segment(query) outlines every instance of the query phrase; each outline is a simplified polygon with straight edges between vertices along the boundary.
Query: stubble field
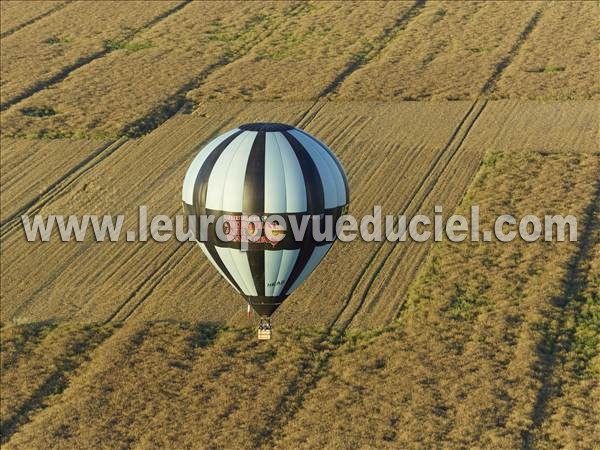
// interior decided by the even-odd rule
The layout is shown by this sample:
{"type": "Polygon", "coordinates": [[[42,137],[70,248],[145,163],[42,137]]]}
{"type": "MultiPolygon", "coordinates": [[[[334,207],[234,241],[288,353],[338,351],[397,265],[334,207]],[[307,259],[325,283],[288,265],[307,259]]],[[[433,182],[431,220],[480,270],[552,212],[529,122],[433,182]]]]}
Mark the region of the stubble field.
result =
{"type": "Polygon", "coordinates": [[[2,53],[1,168],[1,443],[8,448],[471,448],[597,448],[600,444],[598,397],[600,393],[599,244],[600,172],[597,4],[590,2],[469,2],[251,2],[107,2],[2,2],[1,43],[2,53]],[[248,121],[276,121],[294,124],[323,140],[337,153],[349,177],[352,215],[363,216],[379,204],[384,214],[432,214],[435,205],[442,205],[446,216],[480,205],[482,228],[492,229],[492,219],[499,214],[574,214],[578,219],[578,242],[355,242],[337,244],[307,281],[275,314],[275,340],[258,343],[243,303],[191,242],[95,242],[89,234],[83,242],[26,242],[21,222],[22,214],[125,214],[124,230],[136,229],[138,205],[147,205],[151,214],[180,214],[180,188],[186,168],[201,145],[220,133],[248,121]]]}

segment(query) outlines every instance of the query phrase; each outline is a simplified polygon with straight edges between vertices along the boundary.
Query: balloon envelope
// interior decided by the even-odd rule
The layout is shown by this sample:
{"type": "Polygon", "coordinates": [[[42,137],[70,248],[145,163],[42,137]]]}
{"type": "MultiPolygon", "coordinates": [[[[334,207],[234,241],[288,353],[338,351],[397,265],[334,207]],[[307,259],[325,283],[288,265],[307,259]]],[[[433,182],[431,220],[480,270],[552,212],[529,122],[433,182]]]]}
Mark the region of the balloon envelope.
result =
{"type": "Polygon", "coordinates": [[[312,222],[308,222],[307,233],[297,241],[291,229],[293,219],[299,227],[304,217],[316,216],[322,219],[326,214],[332,216],[333,224],[345,211],[349,201],[349,192],[346,176],[340,163],[330,149],[308,133],[289,125],[277,123],[251,123],[242,125],[219,136],[207,144],[192,161],[184,180],[182,196],[185,213],[198,217],[211,215],[220,221],[207,226],[204,233],[201,226],[196,226],[196,238],[204,254],[236,291],[243,295],[260,316],[268,316],[308,277],[333,245],[333,239],[318,240],[313,237],[311,230],[312,222]]]}

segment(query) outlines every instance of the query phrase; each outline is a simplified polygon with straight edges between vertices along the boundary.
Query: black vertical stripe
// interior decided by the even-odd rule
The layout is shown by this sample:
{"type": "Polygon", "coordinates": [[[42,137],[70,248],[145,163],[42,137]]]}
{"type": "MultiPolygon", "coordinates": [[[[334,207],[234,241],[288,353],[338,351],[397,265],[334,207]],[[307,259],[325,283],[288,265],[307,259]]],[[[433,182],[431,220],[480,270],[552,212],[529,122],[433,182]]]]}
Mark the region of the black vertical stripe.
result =
{"type": "MultiPolygon", "coordinates": [[[[290,144],[299,162],[301,170],[303,174],[307,196],[307,214],[320,214],[324,212],[324,193],[323,184],[317,166],[307,151],[297,139],[287,131],[281,132],[290,144]]],[[[281,292],[284,296],[299,276],[309,260],[316,246],[315,242],[312,238],[312,233],[307,236],[305,236],[295,264],[281,292]]],[[[307,228],[307,233],[311,233],[312,222],[309,222],[309,228],[307,228]]]]}
{"type": "Polygon", "coordinates": [[[299,162],[304,179],[307,197],[307,210],[309,214],[319,214],[323,213],[325,204],[324,197],[324,190],[322,181],[316,165],[308,152],[296,138],[287,131],[281,132],[290,144],[299,162]]]}
{"type": "Polygon", "coordinates": [[[251,251],[248,251],[247,254],[249,265],[256,291],[258,296],[265,296],[265,250],[255,250],[251,251]]]}
{"type": "MultiPolygon", "coordinates": [[[[258,131],[256,135],[250,151],[244,179],[243,204],[242,210],[244,214],[251,215],[255,214],[261,216],[265,211],[264,201],[265,189],[265,139],[266,135],[265,131],[258,131]]],[[[265,259],[264,250],[255,250],[247,252],[248,261],[254,284],[258,296],[265,296],[265,266],[264,268],[265,259]]]]}
{"type": "Polygon", "coordinates": [[[244,291],[243,291],[229,271],[220,257],[214,245],[211,243],[206,242],[204,244],[209,253],[212,257],[215,262],[225,275],[230,282],[237,288],[241,295],[245,295],[244,291]]]}
{"type": "Polygon", "coordinates": [[[205,214],[206,206],[206,200],[209,177],[216,162],[221,155],[230,143],[241,134],[245,131],[240,130],[227,138],[214,149],[203,163],[199,170],[195,180],[193,201],[195,210],[198,217],[205,214]]]}
{"type": "Polygon", "coordinates": [[[316,143],[329,155],[336,165],[340,173],[341,173],[345,188],[346,200],[346,204],[348,204],[350,200],[349,187],[346,174],[340,162],[334,153],[330,149],[317,139],[313,136],[302,130],[296,129],[301,132],[316,143]]]}
{"type": "Polygon", "coordinates": [[[265,131],[258,131],[254,140],[249,156],[244,179],[243,204],[243,214],[254,214],[261,215],[264,213],[265,177],[265,131]]]}

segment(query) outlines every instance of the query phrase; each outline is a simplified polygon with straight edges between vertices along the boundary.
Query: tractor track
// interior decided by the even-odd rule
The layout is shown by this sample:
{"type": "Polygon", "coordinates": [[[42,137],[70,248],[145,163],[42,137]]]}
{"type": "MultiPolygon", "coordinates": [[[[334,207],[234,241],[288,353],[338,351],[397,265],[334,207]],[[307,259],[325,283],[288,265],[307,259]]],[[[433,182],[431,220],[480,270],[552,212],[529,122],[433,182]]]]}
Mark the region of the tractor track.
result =
{"type": "Polygon", "coordinates": [[[374,40],[378,43],[363,53],[355,55],[347,66],[338,74],[334,80],[325,87],[317,97],[318,99],[330,97],[335,95],[340,87],[346,80],[350,76],[359,69],[367,65],[381,54],[400,32],[404,30],[409,23],[422,12],[426,4],[425,0],[416,0],[412,6],[399,17],[391,27],[383,30],[382,34],[374,40]]]}
{"type": "Polygon", "coordinates": [[[195,247],[191,245],[183,251],[183,255],[178,257],[179,251],[185,247],[186,242],[178,244],[175,248],[165,259],[156,270],[146,277],[125,301],[105,320],[105,324],[115,320],[126,322],[132,316],[135,311],[139,309],[152,294],[156,288],[170,271],[183,261],[183,260],[195,247]],[[134,304],[128,311],[123,313],[122,317],[118,317],[120,314],[139,294],[142,298],[134,304]]]}
{"type": "Polygon", "coordinates": [[[306,111],[303,115],[299,120],[295,126],[304,128],[316,117],[326,104],[327,102],[317,99],[306,111]]]}
{"type": "MultiPolygon", "coordinates": [[[[457,145],[444,168],[431,187],[427,192],[426,196],[428,196],[433,188],[446,170],[450,164],[451,160],[457,155],[469,133],[483,112],[487,104],[487,100],[481,104],[481,109],[478,110],[470,123],[467,127],[464,134],[457,145]]],[[[396,313],[394,315],[394,319],[398,319],[402,313],[405,303],[403,302],[398,305],[396,313]]],[[[468,188],[470,183],[467,183],[464,187],[460,196],[461,200],[463,198],[468,188]]],[[[415,274],[418,272],[419,268],[427,255],[424,255],[422,259],[420,259],[415,270],[415,274]]],[[[379,293],[374,300],[378,300],[382,293],[379,293]]],[[[424,198],[419,207],[420,208],[426,200],[424,198]]],[[[390,254],[386,255],[386,259],[391,255],[391,251],[390,254]]],[[[365,292],[365,297],[366,295],[368,292],[365,292]]],[[[469,181],[472,181],[472,177],[469,181]]]]}
{"type": "Polygon", "coordinates": [[[499,61],[491,75],[481,88],[480,95],[488,95],[492,93],[497,83],[502,76],[504,72],[512,62],[517,55],[519,51],[537,25],[544,11],[545,4],[536,11],[530,19],[506,56],[499,61]]]}
{"type": "MultiPolygon", "coordinates": [[[[30,306],[35,301],[39,294],[43,292],[49,287],[72,265],[72,261],[65,261],[57,267],[55,267],[51,275],[24,301],[16,309],[13,314],[13,317],[20,317],[24,310],[30,306]]],[[[88,250],[88,246],[80,245],[74,254],[74,258],[77,258],[81,256],[88,250]]]]}
{"type": "MultiPolygon", "coordinates": [[[[94,61],[104,57],[116,50],[112,48],[106,47],[101,50],[80,58],[72,64],[66,66],[50,78],[39,82],[28,88],[21,93],[1,104],[0,105],[0,111],[3,111],[31,97],[42,90],[60,83],[76,71],[86,66],[94,61]]],[[[135,38],[140,33],[146,31],[165,19],[181,10],[190,3],[190,0],[185,0],[154,18],[142,26],[129,33],[124,37],[123,41],[128,42],[135,38]]]]}
{"type": "MultiPolygon", "coordinates": [[[[426,185],[426,190],[421,201],[416,208],[420,208],[458,150],[477,119],[485,107],[486,102],[475,101],[471,106],[450,137],[446,145],[432,163],[426,174],[415,188],[403,206],[398,212],[398,214],[406,213],[412,204],[417,202],[417,197],[426,185]]],[[[359,300],[358,305],[346,320],[341,322],[343,315],[349,307],[361,281],[366,277],[369,270],[377,259],[384,247],[386,241],[382,241],[377,248],[354,282],[339,312],[331,323],[330,328],[336,327],[344,330],[348,327],[360,310],[377,275],[395,248],[393,245],[377,266],[374,273],[369,279],[366,290],[359,300]]]]}
{"type": "Polygon", "coordinates": [[[53,8],[18,25],[0,34],[0,38],[5,38],[43,19],[68,6],[73,0],[69,0],[59,4],[53,8]]]}
{"type": "MultiPolygon", "coordinates": [[[[407,207],[405,211],[415,214],[422,208],[432,191],[444,174],[452,161],[462,147],[463,143],[469,134],[475,123],[485,108],[487,101],[481,101],[470,116],[472,116],[465,124],[464,131],[457,136],[455,140],[446,147],[445,153],[449,151],[448,158],[440,169],[438,174],[431,181],[428,185],[424,193],[422,198],[414,208],[407,207]]],[[[350,320],[349,325],[350,325],[364,304],[367,298],[375,280],[396,248],[392,245],[376,268],[370,279],[355,311],[350,320]]],[[[400,302],[394,315],[394,319],[398,318],[403,308],[404,302],[400,302]]],[[[424,255],[417,261],[415,261],[415,273],[418,271],[426,255],[424,255]]],[[[381,297],[381,292],[380,290],[371,303],[372,305],[378,302],[381,297]]]]}

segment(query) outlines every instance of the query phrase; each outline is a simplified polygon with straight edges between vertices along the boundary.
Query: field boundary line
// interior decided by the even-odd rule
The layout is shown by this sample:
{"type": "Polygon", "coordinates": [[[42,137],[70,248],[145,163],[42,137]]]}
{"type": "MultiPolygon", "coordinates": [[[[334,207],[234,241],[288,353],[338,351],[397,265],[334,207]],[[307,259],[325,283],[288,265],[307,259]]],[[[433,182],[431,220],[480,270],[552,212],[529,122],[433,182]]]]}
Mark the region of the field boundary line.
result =
{"type": "MultiPolygon", "coordinates": [[[[451,161],[462,148],[462,145],[468,136],[475,123],[481,115],[488,102],[487,100],[483,100],[483,104],[469,125],[457,146],[453,152],[448,162],[444,167],[437,180],[439,180],[448,167],[451,161]]],[[[456,206],[457,207],[459,206],[468,190],[474,178],[477,174],[478,170],[475,170],[473,176],[465,186],[456,206]]],[[[394,320],[399,318],[405,306],[405,302],[401,302],[398,307],[392,319],[394,320]]],[[[415,275],[417,274],[428,254],[427,252],[419,262],[419,266],[415,270],[415,275]]],[[[421,208],[426,199],[425,197],[419,206],[421,208]]],[[[434,186],[428,191],[427,196],[429,195],[434,186]]],[[[483,162],[481,159],[479,162],[479,168],[483,162]]],[[[414,277],[409,284],[409,289],[414,279],[414,277]]],[[[378,294],[377,298],[381,296],[378,294]]]]}
{"type": "Polygon", "coordinates": [[[0,239],[6,236],[19,225],[21,216],[25,214],[29,215],[36,214],[45,205],[51,201],[59,197],[74,183],[82,176],[101,162],[118,150],[128,139],[122,137],[103,146],[81,161],[60,178],[52,183],[41,193],[3,221],[0,227],[0,239]]]}
{"type": "MultiPolygon", "coordinates": [[[[5,444],[9,441],[11,437],[19,431],[22,426],[31,421],[33,417],[41,411],[45,409],[44,401],[51,396],[60,396],[69,385],[68,377],[83,365],[87,361],[84,357],[80,362],[72,361],[73,357],[83,355],[87,356],[112,336],[115,330],[109,332],[101,335],[99,340],[95,341],[87,335],[85,335],[75,342],[73,346],[72,352],[67,351],[66,355],[62,354],[52,359],[57,361],[56,367],[41,385],[26,399],[18,410],[11,416],[2,420],[0,443],[5,444]],[[32,417],[28,415],[33,412],[32,417]]],[[[45,340],[50,336],[51,332],[46,335],[45,340]]]]}
{"type": "Polygon", "coordinates": [[[415,0],[412,6],[399,17],[396,20],[392,26],[383,30],[381,34],[375,38],[375,42],[380,44],[374,46],[366,52],[352,55],[351,59],[348,65],[337,75],[335,79],[324,88],[317,97],[318,99],[335,95],[338,89],[346,80],[351,75],[357,70],[366,66],[378,57],[387,47],[407,26],[410,22],[420,14],[426,5],[426,0],[415,0]]]}
{"type": "MultiPolygon", "coordinates": [[[[472,113],[478,101],[474,101],[457,125],[450,136],[448,141],[431,163],[426,173],[414,189],[409,197],[398,212],[399,214],[407,210],[429,178],[436,167],[458,135],[464,124],[472,113]]],[[[377,248],[367,263],[361,270],[358,276],[353,283],[349,293],[346,297],[339,311],[329,326],[330,331],[340,321],[342,316],[348,308],[358,286],[365,276],[370,267],[377,258],[385,243],[385,241],[379,242],[377,248]]],[[[344,325],[340,329],[345,330],[344,325]]]]}
{"type": "Polygon", "coordinates": [[[578,315],[578,299],[588,286],[590,266],[582,264],[591,259],[591,253],[598,238],[594,234],[600,226],[600,182],[597,182],[593,196],[584,213],[585,227],[580,237],[578,249],[569,262],[567,272],[563,280],[564,294],[560,297],[563,301],[558,312],[559,316],[555,328],[552,327],[552,318],[548,319],[547,327],[538,348],[538,363],[540,367],[540,375],[538,379],[541,385],[537,391],[535,402],[532,411],[531,424],[523,434],[522,449],[527,450],[535,447],[534,443],[536,431],[540,429],[546,417],[548,401],[560,394],[561,383],[553,379],[561,362],[560,357],[562,352],[567,352],[572,348],[574,337],[573,330],[566,330],[569,315],[578,315]],[[560,343],[560,337],[568,335],[563,347],[560,343]],[[544,342],[551,342],[545,349],[544,342]]]}
{"type": "Polygon", "coordinates": [[[521,48],[528,38],[531,33],[536,27],[545,9],[545,4],[535,11],[535,12],[517,38],[507,55],[502,58],[496,65],[495,69],[480,90],[480,95],[486,95],[491,93],[494,89],[498,81],[502,76],[507,67],[511,64],[521,48]]]}
{"type": "MultiPolygon", "coordinates": [[[[106,47],[89,55],[80,57],[77,61],[64,67],[58,72],[47,80],[43,80],[26,89],[21,93],[6,101],[0,105],[0,111],[3,111],[13,106],[47,88],[61,82],[71,75],[72,73],[96,60],[97,60],[117,50],[113,48],[106,47]]],[[[184,0],[168,10],[158,15],[140,27],[127,34],[122,40],[128,42],[135,38],[138,34],[151,28],[163,20],[182,9],[189,4],[191,0],[184,0]]]]}
{"type": "MultiPolygon", "coordinates": [[[[439,169],[436,176],[434,172],[439,167],[437,162],[435,166],[427,175],[416,194],[411,199],[404,211],[418,212],[429,197],[432,191],[448,168],[450,163],[461,148],[464,141],[485,108],[487,101],[474,102],[474,107],[466,117],[466,119],[453,140],[447,144],[446,148],[441,154],[439,169]],[[416,198],[424,186],[425,190],[422,194],[420,200],[416,198]],[[425,186],[425,181],[429,182],[425,186]],[[412,208],[413,203],[417,203],[412,208]]],[[[372,286],[375,280],[396,248],[396,245],[390,245],[387,252],[376,266],[374,271],[371,275],[364,291],[355,310],[351,315],[344,327],[345,330],[352,322],[364,305],[372,286]]],[[[374,300],[378,300],[382,294],[378,294],[374,300]]],[[[419,267],[424,259],[417,261],[419,267]]],[[[391,320],[397,317],[397,313],[395,313],[391,320]]],[[[383,249],[385,242],[383,242],[380,248],[383,249]]],[[[403,302],[401,302],[399,309],[401,309],[403,302]]]]}
{"type": "Polygon", "coordinates": [[[49,10],[30,19],[0,34],[0,39],[5,38],[21,30],[46,17],[47,17],[69,5],[73,0],[67,0],[67,1],[60,3],[54,7],[49,10]]]}

